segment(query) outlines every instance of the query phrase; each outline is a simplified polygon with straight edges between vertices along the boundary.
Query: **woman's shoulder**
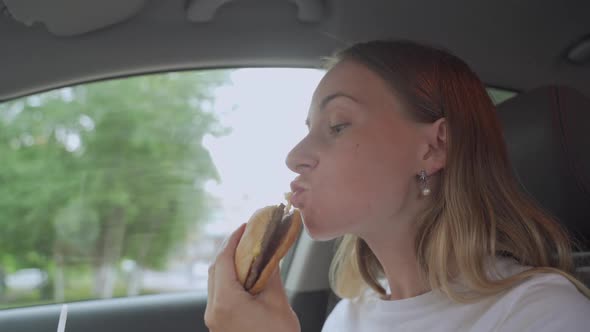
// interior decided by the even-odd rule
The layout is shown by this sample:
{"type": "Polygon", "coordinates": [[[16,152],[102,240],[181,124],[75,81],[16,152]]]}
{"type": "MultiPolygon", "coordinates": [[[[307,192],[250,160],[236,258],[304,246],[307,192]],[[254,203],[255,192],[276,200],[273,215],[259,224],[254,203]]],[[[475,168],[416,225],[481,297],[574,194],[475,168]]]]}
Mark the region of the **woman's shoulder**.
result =
{"type": "Polygon", "coordinates": [[[352,298],[342,298],[336,305],[332,311],[330,315],[333,316],[339,316],[354,317],[356,313],[362,310],[367,310],[367,306],[370,306],[375,303],[379,296],[375,292],[368,290],[364,290],[359,296],[352,298]]]}
{"type": "Polygon", "coordinates": [[[554,331],[586,331],[590,323],[590,300],[578,290],[574,284],[563,276],[557,273],[541,273],[534,275],[510,290],[502,297],[509,300],[511,308],[503,324],[503,330],[517,330],[554,331]]]}
{"type": "Polygon", "coordinates": [[[356,315],[354,310],[350,308],[352,300],[344,298],[340,300],[335,306],[329,314],[326,320],[323,325],[322,332],[341,331],[346,331],[345,327],[350,325],[349,321],[355,319],[356,315]]]}
{"type": "MultiPolygon", "coordinates": [[[[529,295],[550,292],[562,296],[572,296],[587,299],[584,295],[578,291],[575,285],[564,276],[556,272],[543,272],[539,271],[512,288],[510,292],[523,295],[529,295]]],[[[500,258],[496,260],[496,269],[492,273],[492,278],[507,278],[519,273],[530,270],[531,266],[524,266],[512,259],[506,258],[500,258]]]]}
{"type": "Polygon", "coordinates": [[[557,273],[540,273],[531,277],[514,288],[511,292],[518,294],[518,302],[531,304],[540,303],[546,303],[550,302],[554,305],[559,304],[566,305],[579,303],[590,307],[590,300],[578,290],[574,284],[565,277],[557,273]]]}
{"type": "Polygon", "coordinates": [[[374,309],[376,302],[378,298],[378,294],[367,289],[360,295],[354,298],[343,298],[337,303],[328,316],[323,328],[322,331],[345,331],[354,330],[354,327],[360,323],[359,321],[374,309]]]}

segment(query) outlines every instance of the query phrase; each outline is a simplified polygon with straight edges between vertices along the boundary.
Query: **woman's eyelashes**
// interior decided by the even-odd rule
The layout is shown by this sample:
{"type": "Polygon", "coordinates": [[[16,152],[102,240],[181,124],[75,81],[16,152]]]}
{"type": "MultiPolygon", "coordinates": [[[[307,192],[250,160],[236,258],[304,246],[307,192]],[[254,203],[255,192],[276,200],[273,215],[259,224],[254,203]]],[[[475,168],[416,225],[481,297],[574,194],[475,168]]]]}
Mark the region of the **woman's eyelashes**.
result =
{"type": "Polygon", "coordinates": [[[338,135],[341,134],[344,129],[350,125],[350,123],[338,123],[338,124],[330,126],[330,134],[334,135],[338,135]]]}

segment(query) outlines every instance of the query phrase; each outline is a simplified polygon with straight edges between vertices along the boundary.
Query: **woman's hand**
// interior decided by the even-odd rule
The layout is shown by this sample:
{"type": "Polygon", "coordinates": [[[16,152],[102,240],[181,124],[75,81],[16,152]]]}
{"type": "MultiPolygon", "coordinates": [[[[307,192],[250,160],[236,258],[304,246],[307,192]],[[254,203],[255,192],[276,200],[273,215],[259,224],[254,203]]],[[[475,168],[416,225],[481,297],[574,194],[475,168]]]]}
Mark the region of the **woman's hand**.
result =
{"type": "Polygon", "coordinates": [[[269,280],[265,289],[254,297],[246,291],[237,279],[234,262],[235,250],[245,228],[245,224],[234,231],[209,269],[208,286],[208,300],[204,318],[207,326],[211,332],[257,331],[255,332],[273,331],[300,332],[300,327],[298,318],[291,308],[283,286],[281,280],[278,269],[269,280]]]}

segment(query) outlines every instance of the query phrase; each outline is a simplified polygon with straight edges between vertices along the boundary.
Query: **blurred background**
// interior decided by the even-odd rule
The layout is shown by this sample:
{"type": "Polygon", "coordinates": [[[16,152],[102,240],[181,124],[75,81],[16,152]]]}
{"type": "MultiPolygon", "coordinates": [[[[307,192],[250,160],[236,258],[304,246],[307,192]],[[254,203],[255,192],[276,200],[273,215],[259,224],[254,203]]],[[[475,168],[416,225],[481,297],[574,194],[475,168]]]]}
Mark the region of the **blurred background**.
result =
{"type": "Polygon", "coordinates": [[[280,203],[294,175],[284,165],[286,154],[307,132],[304,122],[313,90],[323,74],[322,70],[277,68],[244,68],[240,69],[206,70],[156,74],[83,84],[40,93],[0,104],[0,308],[182,291],[206,292],[208,266],[224,238],[259,207],[280,203]]]}

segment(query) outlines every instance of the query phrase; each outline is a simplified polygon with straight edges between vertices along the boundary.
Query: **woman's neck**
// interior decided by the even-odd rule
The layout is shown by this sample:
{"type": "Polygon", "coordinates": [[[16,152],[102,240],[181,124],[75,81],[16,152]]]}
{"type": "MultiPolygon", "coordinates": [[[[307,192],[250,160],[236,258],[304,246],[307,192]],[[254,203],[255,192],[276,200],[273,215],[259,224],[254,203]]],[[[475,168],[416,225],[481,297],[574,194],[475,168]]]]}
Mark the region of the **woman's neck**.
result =
{"type": "Polygon", "coordinates": [[[411,226],[414,223],[388,223],[391,229],[385,230],[381,229],[375,232],[361,236],[375,255],[383,267],[385,275],[389,284],[390,293],[387,299],[392,300],[399,300],[414,297],[430,291],[430,286],[421,276],[420,267],[417,260],[414,248],[415,232],[411,226]]]}

